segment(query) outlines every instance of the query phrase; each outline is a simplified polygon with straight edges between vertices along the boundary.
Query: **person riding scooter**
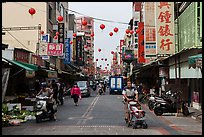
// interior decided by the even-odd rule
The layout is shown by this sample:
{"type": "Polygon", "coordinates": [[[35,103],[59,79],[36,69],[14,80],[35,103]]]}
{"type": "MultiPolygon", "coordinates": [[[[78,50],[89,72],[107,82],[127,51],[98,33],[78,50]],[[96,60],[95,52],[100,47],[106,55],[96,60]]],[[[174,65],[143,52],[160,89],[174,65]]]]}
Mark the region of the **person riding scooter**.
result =
{"type": "Polygon", "coordinates": [[[54,120],[56,120],[56,112],[53,107],[55,99],[54,101],[53,98],[53,94],[52,89],[48,88],[47,85],[43,84],[45,85],[42,85],[42,87],[38,94],[36,95],[38,96],[45,97],[49,97],[48,101],[47,102],[47,107],[48,111],[52,111],[51,112],[54,116],[54,120]]]}

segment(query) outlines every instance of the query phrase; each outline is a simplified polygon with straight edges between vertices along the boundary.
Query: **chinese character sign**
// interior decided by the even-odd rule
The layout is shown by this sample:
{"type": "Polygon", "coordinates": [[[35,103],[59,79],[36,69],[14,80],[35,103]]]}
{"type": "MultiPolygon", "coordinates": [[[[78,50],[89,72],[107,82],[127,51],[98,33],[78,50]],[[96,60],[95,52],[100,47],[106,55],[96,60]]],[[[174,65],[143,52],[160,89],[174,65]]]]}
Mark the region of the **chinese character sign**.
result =
{"type": "Polygon", "coordinates": [[[175,41],[174,36],[175,38],[174,31],[174,3],[172,2],[155,2],[156,16],[156,36],[157,50],[157,54],[174,54],[175,52],[175,41]]]}
{"type": "Polygon", "coordinates": [[[144,47],[144,22],[139,22],[138,25],[139,32],[138,33],[138,63],[145,63],[144,47]]]}
{"type": "Polygon", "coordinates": [[[50,56],[63,56],[63,44],[61,43],[58,44],[54,43],[48,43],[47,50],[47,54],[50,56]]]}
{"type": "Polygon", "coordinates": [[[65,38],[65,51],[64,64],[70,64],[71,60],[71,56],[70,51],[71,46],[70,42],[70,38],[65,38]]]}

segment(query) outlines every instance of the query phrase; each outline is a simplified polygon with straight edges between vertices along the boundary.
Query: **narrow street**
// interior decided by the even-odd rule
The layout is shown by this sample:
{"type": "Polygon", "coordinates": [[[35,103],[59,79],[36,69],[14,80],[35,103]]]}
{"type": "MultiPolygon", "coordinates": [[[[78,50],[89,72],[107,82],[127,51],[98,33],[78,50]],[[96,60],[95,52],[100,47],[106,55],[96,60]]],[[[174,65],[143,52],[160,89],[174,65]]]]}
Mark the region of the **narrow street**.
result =
{"type": "Polygon", "coordinates": [[[58,106],[57,121],[45,121],[41,123],[35,123],[35,121],[29,121],[18,126],[4,127],[2,129],[2,134],[5,135],[202,135],[202,123],[196,121],[189,117],[176,117],[173,115],[169,115],[157,116],[152,112],[143,104],[143,108],[146,112],[146,121],[148,125],[148,129],[137,128],[139,129],[132,129],[132,127],[126,127],[124,119],[123,120],[124,115],[122,99],[122,95],[109,95],[106,91],[106,95],[97,95],[95,90],[93,91],[90,97],[84,98],[79,102],[79,106],[74,106],[73,100],[69,96],[65,97],[65,104],[62,106],[58,106]]]}

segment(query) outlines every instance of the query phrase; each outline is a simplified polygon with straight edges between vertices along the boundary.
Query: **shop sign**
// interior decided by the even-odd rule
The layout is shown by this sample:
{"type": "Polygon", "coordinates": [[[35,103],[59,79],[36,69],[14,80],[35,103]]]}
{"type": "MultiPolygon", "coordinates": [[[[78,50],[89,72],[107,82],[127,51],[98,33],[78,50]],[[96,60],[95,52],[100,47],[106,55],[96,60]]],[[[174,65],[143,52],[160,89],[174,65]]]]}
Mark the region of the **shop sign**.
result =
{"type": "Polygon", "coordinates": [[[166,54],[170,55],[175,53],[175,47],[174,36],[175,38],[174,31],[174,2],[155,2],[156,16],[156,36],[157,50],[157,54],[162,54],[162,55],[166,54]]]}
{"type": "Polygon", "coordinates": [[[63,44],[61,43],[48,43],[47,46],[47,55],[50,56],[63,56],[63,44]]]}

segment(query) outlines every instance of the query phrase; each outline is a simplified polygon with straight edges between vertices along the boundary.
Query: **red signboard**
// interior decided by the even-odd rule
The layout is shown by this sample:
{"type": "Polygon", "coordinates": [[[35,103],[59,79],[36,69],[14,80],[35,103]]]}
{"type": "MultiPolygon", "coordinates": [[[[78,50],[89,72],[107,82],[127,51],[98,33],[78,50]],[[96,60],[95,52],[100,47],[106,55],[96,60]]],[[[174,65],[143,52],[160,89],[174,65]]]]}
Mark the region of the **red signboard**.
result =
{"type": "MultiPolygon", "coordinates": [[[[124,40],[120,40],[120,53],[122,53],[122,47],[124,44],[124,40]]],[[[120,65],[122,62],[122,54],[120,54],[120,65]]]]}
{"type": "Polygon", "coordinates": [[[29,63],[29,55],[31,53],[22,49],[16,49],[15,47],[14,52],[14,60],[22,62],[29,63]]]}
{"type": "Polygon", "coordinates": [[[144,48],[144,22],[139,22],[138,25],[138,31],[139,29],[138,36],[138,63],[145,63],[144,48]]]}
{"type": "Polygon", "coordinates": [[[63,56],[63,44],[61,43],[57,44],[59,43],[48,43],[47,50],[48,56],[63,56]]]}

